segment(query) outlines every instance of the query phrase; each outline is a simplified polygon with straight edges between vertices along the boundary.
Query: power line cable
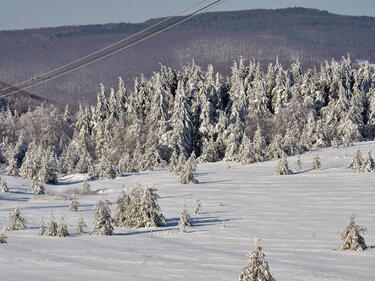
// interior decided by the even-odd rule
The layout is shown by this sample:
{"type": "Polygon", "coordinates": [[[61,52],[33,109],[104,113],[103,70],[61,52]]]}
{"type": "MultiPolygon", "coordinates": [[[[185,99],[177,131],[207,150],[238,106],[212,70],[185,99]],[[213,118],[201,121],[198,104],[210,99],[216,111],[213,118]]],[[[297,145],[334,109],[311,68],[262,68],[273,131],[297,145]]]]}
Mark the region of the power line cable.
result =
{"type": "Polygon", "coordinates": [[[195,17],[201,13],[218,5],[228,0],[218,0],[203,7],[187,16],[186,16],[172,24],[169,25],[158,31],[152,33],[143,38],[135,40],[127,45],[118,48],[108,53],[97,58],[77,66],[69,70],[64,71],[58,74],[52,75],[45,78],[41,78],[41,80],[30,85],[6,94],[1,96],[0,99],[16,93],[29,89],[33,87],[41,84],[55,79],[68,74],[75,71],[111,56],[131,47],[135,45],[151,38],[178,25],[191,19],[195,17]]]}
{"type": "Polygon", "coordinates": [[[102,52],[111,48],[128,40],[146,32],[170,20],[175,17],[179,16],[190,10],[194,8],[209,0],[203,0],[181,11],[174,15],[164,19],[138,32],[113,43],[101,49],[91,53],[85,56],[63,65],[57,68],[51,70],[44,73],[39,74],[29,79],[22,81],[16,83],[12,85],[2,89],[0,89],[1,92],[4,92],[10,89],[27,83],[37,79],[41,79],[42,77],[67,67],[91,57],[102,52]]]}

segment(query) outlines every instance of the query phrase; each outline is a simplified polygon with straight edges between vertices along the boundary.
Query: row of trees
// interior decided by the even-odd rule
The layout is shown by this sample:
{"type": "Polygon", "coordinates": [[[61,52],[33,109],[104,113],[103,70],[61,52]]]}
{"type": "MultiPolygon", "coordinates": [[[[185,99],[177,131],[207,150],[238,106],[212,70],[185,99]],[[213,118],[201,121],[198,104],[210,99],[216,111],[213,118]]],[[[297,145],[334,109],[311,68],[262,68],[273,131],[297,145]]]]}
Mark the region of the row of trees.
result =
{"type": "Polygon", "coordinates": [[[245,164],[279,158],[284,154],[293,155],[313,148],[351,144],[356,141],[371,139],[375,137],[375,71],[367,63],[357,67],[348,57],[338,61],[325,62],[319,70],[313,69],[302,70],[298,59],[286,70],[277,62],[269,65],[267,71],[262,71],[260,65],[254,62],[246,64],[243,58],[233,64],[231,77],[224,77],[210,66],[205,70],[193,63],[182,67],[179,71],[164,66],[149,79],[142,76],[136,79],[134,89],[130,91],[126,89],[121,78],[117,89],[106,90],[102,84],[95,106],[81,106],[74,116],[67,109],[63,113],[41,107],[21,115],[4,109],[0,114],[0,160],[8,165],[7,175],[20,175],[25,178],[37,178],[43,182],[56,182],[58,173],[89,173],[91,178],[112,178],[119,174],[162,167],[177,160],[183,163],[194,153],[198,162],[212,162],[220,160],[234,160],[245,164]]]}

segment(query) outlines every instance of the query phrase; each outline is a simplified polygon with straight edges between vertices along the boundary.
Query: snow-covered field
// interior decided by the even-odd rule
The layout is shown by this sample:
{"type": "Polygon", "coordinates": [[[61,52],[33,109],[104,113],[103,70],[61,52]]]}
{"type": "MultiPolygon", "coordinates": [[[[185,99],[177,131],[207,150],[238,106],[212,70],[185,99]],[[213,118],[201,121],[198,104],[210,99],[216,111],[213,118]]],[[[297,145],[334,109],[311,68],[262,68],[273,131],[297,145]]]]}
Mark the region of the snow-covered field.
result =
{"type": "MultiPolygon", "coordinates": [[[[28,280],[32,281],[57,280],[213,280],[236,280],[246,263],[246,256],[254,247],[254,237],[261,237],[263,249],[275,280],[302,281],[354,280],[375,281],[375,173],[360,174],[344,167],[350,162],[355,148],[359,147],[363,155],[369,150],[375,151],[375,142],[367,142],[348,148],[331,148],[320,150],[322,169],[318,171],[311,170],[312,159],[316,152],[305,153],[301,157],[303,170],[297,174],[286,176],[275,176],[276,160],[243,166],[232,162],[229,170],[224,162],[199,165],[196,178],[201,182],[197,185],[179,185],[177,176],[165,170],[134,174],[112,180],[101,180],[90,182],[92,189],[101,191],[94,195],[79,196],[80,213],[68,211],[72,188],[80,189],[82,183],[79,175],[65,177],[59,185],[47,185],[50,196],[39,196],[28,193],[29,181],[11,177],[5,177],[11,192],[0,194],[0,227],[8,224],[8,214],[18,202],[21,213],[27,221],[29,229],[22,231],[6,232],[8,244],[0,244],[0,280],[28,280]],[[151,229],[135,229],[115,228],[115,236],[79,235],[75,233],[76,224],[81,213],[91,231],[93,220],[93,206],[98,199],[116,200],[124,185],[129,192],[138,181],[145,185],[153,184],[158,190],[160,205],[168,223],[167,227],[151,229]],[[340,233],[353,213],[357,214],[356,222],[369,228],[364,237],[370,248],[363,252],[342,252],[336,250],[341,243],[340,233]],[[72,236],[65,238],[38,236],[39,223],[42,217],[47,221],[52,213],[57,220],[63,215],[72,236]],[[187,227],[187,233],[179,233],[177,225],[184,203],[193,218],[194,227],[187,227]],[[202,203],[203,215],[193,216],[194,204],[199,197],[202,203]]],[[[289,165],[293,170],[296,157],[288,157],[289,165]]],[[[112,205],[112,214],[116,206],[112,205]]]]}

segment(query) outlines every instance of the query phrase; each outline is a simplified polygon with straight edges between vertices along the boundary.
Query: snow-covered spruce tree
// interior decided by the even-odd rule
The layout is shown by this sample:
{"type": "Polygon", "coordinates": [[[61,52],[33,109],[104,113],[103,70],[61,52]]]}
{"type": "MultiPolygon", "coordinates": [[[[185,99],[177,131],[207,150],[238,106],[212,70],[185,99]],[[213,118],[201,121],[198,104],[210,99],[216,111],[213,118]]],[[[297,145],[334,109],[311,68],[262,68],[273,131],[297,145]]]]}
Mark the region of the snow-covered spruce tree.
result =
{"type": "Polygon", "coordinates": [[[313,159],[312,168],[315,170],[319,170],[321,167],[320,158],[318,154],[316,154],[313,159]]]}
{"type": "Polygon", "coordinates": [[[41,161],[39,173],[38,177],[41,182],[44,183],[56,184],[58,182],[56,170],[56,164],[52,156],[51,155],[49,160],[47,156],[43,156],[41,161]]]}
{"type": "Polygon", "coordinates": [[[113,229],[111,213],[109,206],[109,201],[107,200],[99,200],[96,204],[94,208],[94,216],[95,214],[94,222],[94,226],[91,234],[98,235],[112,235],[114,234],[113,229]]]}
{"type": "Polygon", "coordinates": [[[3,231],[1,234],[0,232],[0,244],[7,244],[6,238],[7,238],[4,233],[3,231]]]}
{"type": "Polygon", "coordinates": [[[197,169],[197,164],[195,152],[193,151],[190,156],[186,162],[191,168],[191,170],[195,173],[197,169]]]}
{"type": "Polygon", "coordinates": [[[347,225],[341,234],[342,244],[340,247],[340,250],[362,251],[368,248],[363,237],[362,238],[361,233],[363,233],[367,232],[367,228],[366,227],[355,224],[355,215],[352,215],[347,225]]]}
{"type": "Polygon", "coordinates": [[[182,232],[186,232],[186,229],[185,224],[182,219],[181,217],[178,223],[179,231],[182,232]]]}
{"type": "Polygon", "coordinates": [[[283,159],[280,159],[276,168],[276,174],[279,175],[287,175],[292,174],[292,171],[290,169],[289,171],[288,164],[286,155],[285,152],[282,158],[283,159]]]}
{"type": "Polygon", "coordinates": [[[7,182],[5,181],[6,180],[0,177],[0,192],[9,192],[9,187],[8,189],[7,182]]]}
{"type": "Polygon", "coordinates": [[[197,199],[195,203],[195,209],[194,211],[195,215],[202,215],[202,208],[201,204],[200,199],[197,199]]]}
{"type": "Polygon", "coordinates": [[[184,167],[180,172],[179,177],[180,175],[180,184],[190,184],[188,183],[198,184],[199,182],[198,180],[194,178],[194,172],[192,169],[191,165],[187,162],[184,167]]]}
{"type": "Polygon", "coordinates": [[[78,232],[76,233],[83,234],[84,232],[84,228],[88,227],[87,226],[82,216],[81,215],[78,221],[76,231],[78,232]]]}
{"type": "Polygon", "coordinates": [[[45,189],[44,185],[39,182],[35,179],[33,179],[29,188],[29,191],[34,194],[41,195],[41,194],[45,194],[45,189]]]}
{"type": "Polygon", "coordinates": [[[71,202],[69,207],[69,211],[77,212],[80,205],[80,204],[76,198],[74,193],[73,198],[71,202]]]}
{"type": "Polygon", "coordinates": [[[89,181],[91,181],[99,179],[99,175],[97,171],[97,170],[93,164],[90,164],[88,168],[88,172],[87,179],[89,181]]]}
{"type": "Polygon", "coordinates": [[[50,218],[50,219],[47,224],[47,228],[44,234],[44,235],[49,236],[57,236],[57,232],[58,226],[52,214],[50,218]]]}
{"type": "Polygon", "coordinates": [[[178,163],[178,159],[177,154],[175,150],[174,149],[169,160],[169,169],[168,167],[169,172],[175,172],[175,174],[177,169],[178,163]]]}
{"type": "Polygon", "coordinates": [[[295,162],[295,171],[301,171],[302,167],[301,164],[302,166],[302,160],[301,162],[300,156],[298,156],[295,162]]]}
{"type": "Polygon", "coordinates": [[[126,213],[124,222],[124,226],[128,228],[154,227],[158,227],[166,225],[165,218],[161,211],[159,204],[157,200],[159,197],[157,193],[155,188],[145,187],[138,184],[131,192],[130,201],[126,209],[126,213]]]}
{"type": "Polygon", "coordinates": [[[59,237],[65,237],[70,236],[69,232],[68,231],[67,226],[63,217],[64,216],[61,216],[59,224],[58,224],[56,236],[59,237]]]}
{"type": "Polygon", "coordinates": [[[90,184],[86,181],[88,180],[84,180],[81,187],[81,194],[89,194],[93,193],[93,192],[90,187],[90,184]]]}
{"type": "Polygon", "coordinates": [[[130,197],[128,196],[124,190],[123,190],[118,197],[115,202],[116,206],[114,217],[115,225],[120,227],[122,226],[126,226],[126,215],[127,209],[129,205],[130,201],[130,197]]]}
{"type": "Polygon", "coordinates": [[[248,254],[247,259],[247,266],[243,270],[239,277],[238,281],[273,281],[275,280],[272,276],[270,272],[268,263],[265,259],[265,256],[260,245],[260,240],[258,237],[255,241],[255,250],[248,254]]]}
{"type": "Polygon", "coordinates": [[[250,138],[245,134],[242,139],[241,145],[240,145],[238,154],[237,155],[237,161],[241,162],[243,164],[248,164],[253,163],[256,161],[255,157],[255,153],[253,148],[253,144],[251,142],[250,138]]]}
{"type": "Polygon", "coordinates": [[[184,224],[186,226],[192,226],[192,224],[190,220],[190,216],[188,212],[188,211],[184,205],[183,211],[182,209],[181,217],[179,222],[179,226],[180,224],[184,224]]]}
{"type": "Polygon", "coordinates": [[[359,148],[357,148],[353,156],[351,163],[346,167],[349,168],[357,170],[361,168],[363,160],[361,153],[359,148]]]}
{"type": "Polygon", "coordinates": [[[98,173],[100,178],[108,179],[112,179],[116,178],[117,174],[117,170],[115,166],[114,166],[109,158],[105,153],[100,160],[98,168],[98,173]]]}
{"type": "Polygon", "coordinates": [[[38,233],[40,236],[44,235],[46,230],[43,218],[41,220],[39,231],[38,233]]]}
{"type": "Polygon", "coordinates": [[[368,151],[366,158],[365,157],[362,163],[361,168],[360,167],[359,172],[371,172],[375,170],[375,164],[371,155],[371,153],[372,152],[368,151]]]}
{"type": "Polygon", "coordinates": [[[9,220],[11,224],[9,226],[5,227],[6,231],[14,231],[27,229],[26,221],[25,220],[21,215],[17,204],[14,211],[9,213],[9,220]]]}
{"type": "Polygon", "coordinates": [[[19,171],[16,159],[12,157],[9,161],[8,165],[5,172],[5,175],[10,176],[19,176],[19,171]]]}

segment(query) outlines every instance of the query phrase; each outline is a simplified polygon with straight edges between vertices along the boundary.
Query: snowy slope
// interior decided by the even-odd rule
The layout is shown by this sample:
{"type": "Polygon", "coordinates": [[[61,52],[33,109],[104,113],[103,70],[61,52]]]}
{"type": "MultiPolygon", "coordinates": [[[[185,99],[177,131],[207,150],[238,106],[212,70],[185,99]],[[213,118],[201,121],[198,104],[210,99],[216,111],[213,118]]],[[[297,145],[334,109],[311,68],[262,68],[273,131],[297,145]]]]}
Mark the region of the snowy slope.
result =
{"type": "MultiPolygon", "coordinates": [[[[244,166],[232,162],[229,170],[224,162],[204,164],[198,166],[199,185],[180,185],[176,176],[165,170],[130,175],[112,180],[102,180],[91,182],[91,189],[100,190],[96,195],[79,196],[81,214],[91,230],[93,219],[93,207],[96,201],[103,198],[115,201],[124,184],[129,192],[137,181],[145,185],[154,184],[161,197],[159,201],[163,212],[168,222],[168,226],[161,228],[131,230],[123,228],[115,228],[115,236],[95,236],[74,234],[80,213],[68,212],[72,189],[81,187],[82,175],[66,176],[60,185],[46,187],[49,196],[38,197],[27,192],[29,181],[11,177],[5,177],[12,192],[0,194],[0,227],[6,225],[8,212],[18,203],[21,213],[27,220],[29,229],[24,231],[6,232],[8,244],[0,246],[0,280],[112,280],[236,280],[246,263],[246,256],[254,247],[253,239],[258,236],[262,238],[262,245],[275,280],[302,281],[334,281],[350,280],[375,281],[375,188],[374,183],[375,173],[359,174],[346,168],[356,147],[360,147],[363,154],[370,150],[375,151],[375,142],[367,142],[348,148],[330,148],[319,151],[323,168],[319,171],[310,170],[312,159],[316,152],[309,152],[301,156],[303,169],[300,173],[287,176],[275,176],[276,160],[244,166]],[[335,250],[340,246],[340,233],[353,213],[357,213],[357,224],[368,226],[369,231],[364,237],[371,248],[363,252],[343,252],[335,250]],[[52,212],[57,220],[63,214],[72,236],[67,238],[43,237],[37,235],[41,217],[48,219],[52,212]],[[177,225],[184,203],[189,210],[195,226],[187,228],[188,233],[179,233],[177,225]],[[203,216],[193,216],[194,201],[201,198],[203,216]]],[[[294,167],[295,156],[288,158],[290,168],[294,167]]]]}

